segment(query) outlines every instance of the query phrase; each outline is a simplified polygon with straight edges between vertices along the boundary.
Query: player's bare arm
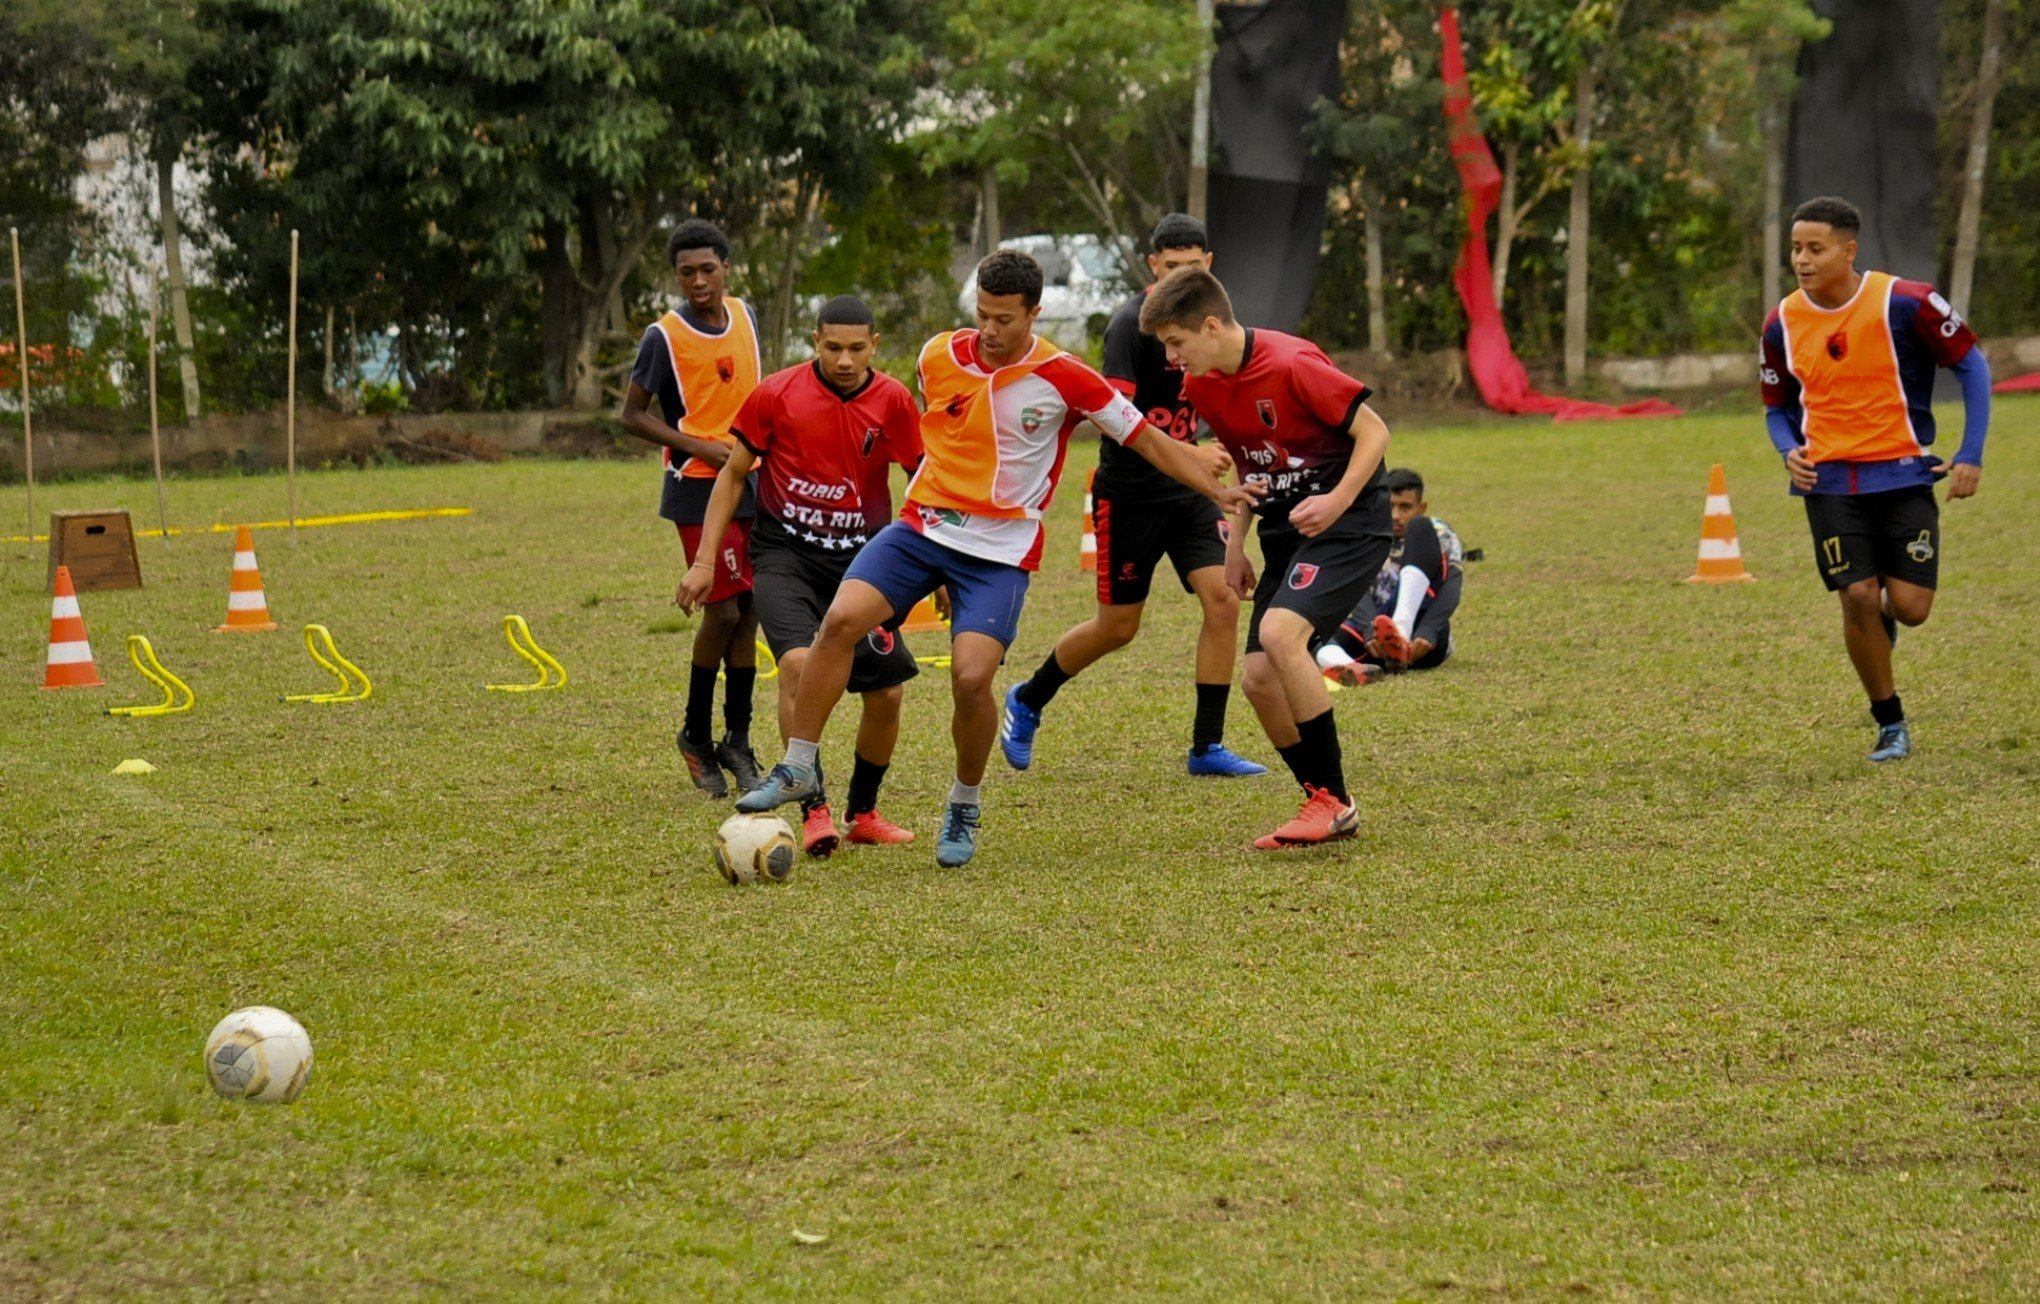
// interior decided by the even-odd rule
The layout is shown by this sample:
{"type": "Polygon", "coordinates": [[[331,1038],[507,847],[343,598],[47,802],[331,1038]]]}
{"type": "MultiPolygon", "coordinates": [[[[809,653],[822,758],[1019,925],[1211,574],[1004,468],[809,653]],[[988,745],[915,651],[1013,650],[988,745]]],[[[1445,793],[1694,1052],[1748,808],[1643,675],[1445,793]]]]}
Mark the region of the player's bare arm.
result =
{"type": "Polygon", "coordinates": [[[1251,523],[1251,509],[1243,505],[1229,511],[1225,567],[1225,584],[1243,601],[1250,599],[1258,577],[1252,562],[1246,553],[1245,542],[1251,523]]]}
{"type": "Polygon", "coordinates": [[[720,442],[699,439],[668,426],[649,410],[654,395],[633,383],[627,393],[620,423],[627,432],[649,442],[720,467],[729,456],[729,446],[720,442]]]}
{"type": "Polygon", "coordinates": [[[703,605],[715,582],[714,558],[718,555],[722,539],[742,499],[746,479],[757,459],[749,448],[733,441],[726,449],[727,457],[720,468],[705,510],[696,557],[676,590],[675,601],[689,615],[703,605]]]}
{"type": "MultiPolygon", "coordinates": [[[[1195,490],[1227,511],[1250,504],[1265,492],[1265,485],[1228,485],[1223,482],[1223,473],[1215,469],[1214,460],[1193,447],[1161,434],[1150,425],[1143,424],[1126,443],[1163,473],[1195,490]]],[[[1230,459],[1226,458],[1226,467],[1230,469],[1230,459]]]]}
{"type": "Polygon", "coordinates": [[[1290,523],[1306,538],[1319,535],[1349,510],[1382,461],[1389,442],[1389,431],[1384,421],[1366,404],[1362,402],[1347,430],[1355,446],[1341,479],[1330,491],[1303,499],[1290,513],[1290,523]]]}

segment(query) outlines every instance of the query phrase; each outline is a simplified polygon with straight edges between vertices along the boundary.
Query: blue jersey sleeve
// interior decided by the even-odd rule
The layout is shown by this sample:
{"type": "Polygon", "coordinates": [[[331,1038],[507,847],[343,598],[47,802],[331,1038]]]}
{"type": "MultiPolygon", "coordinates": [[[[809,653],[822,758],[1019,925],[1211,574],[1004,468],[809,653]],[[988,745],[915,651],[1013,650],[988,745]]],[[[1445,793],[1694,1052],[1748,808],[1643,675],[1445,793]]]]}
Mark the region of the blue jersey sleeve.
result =
{"type": "Polygon", "coordinates": [[[1990,369],[1981,349],[1972,347],[1950,369],[1958,379],[1963,395],[1965,417],[1962,442],[1953,460],[1957,463],[1981,467],[1983,451],[1990,417],[1992,396],[1990,369]]]}
{"type": "Polygon", "coordinates": [[[1759,360],[1760,389],[1766,408],[1766,432],[1782,457],[1802,444],[1801,425],[1803,414],[1800,384],[1788,367],[1782,318],[1775,308],[1767,319],[1761,336],[1759,360]]]}

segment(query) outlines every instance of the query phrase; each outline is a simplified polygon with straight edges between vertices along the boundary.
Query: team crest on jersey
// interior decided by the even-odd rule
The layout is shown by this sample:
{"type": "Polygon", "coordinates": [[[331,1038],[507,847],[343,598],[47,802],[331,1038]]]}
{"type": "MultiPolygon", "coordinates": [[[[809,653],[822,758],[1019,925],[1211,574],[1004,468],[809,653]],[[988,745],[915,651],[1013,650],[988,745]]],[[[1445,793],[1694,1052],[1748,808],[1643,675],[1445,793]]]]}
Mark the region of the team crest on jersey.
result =
{"type": "Polygon", "coordinates": [[[896,637],[893,632],[881,626],[873,629],[867,636],[868,643],[879,655],[890,655],[896,647],[896,637]]]}
{"type": "Polygon", "coordinates": [[[1031,406],[1021,409],[1021,424],[1023,429],[1027,434],[1032,435],[1038,432],[1045,420],[1046,414],[1042,408],[1031,406]]]}
{"type": "Polygon", "coordinates": [[[961,415],[967,403],[967,396],[960,392],[948,400],[945,406],[946,413],[953,418],[961,415]]]}
{"type": "Polygon", "coordinates": [[[1256,400],[1256,410],[1263,424],[1268,428],[1272,430],[1277,427],[1277,411],[1273,400],[1268,398],[1261,398],[1256,400]]]}
{"type": "Polygon", "coordinates": [[[1316,564],[1299,562],[1293,566],[1287,581],[1288,587],[1299,590],[1309,587],[1318,576],[1320,569],[1316,564]]]}
{"type": "Polygon", "coordinates": [[[864,432],[862,440],[862,453],[867,456],[871,453],[881,432],[880,427],[868,427],[864,432]]]}
{"type": "Polygon", "coordinates": [[[1844,359],[1848,350],[1848,343],[1846,334],[1842,332],[1836,332],[1829,337],[1826,342],[1826,350],[1830,358],[1838,361],[1844,359]]]}
{"type": "Polygon", "coordinates": [[[734,357],[730,355],[718,356],[715,362],[716,373],[722,382],[728,383],[733,380],[735,372],[735,364],[734,357]]]}
{"type": "Polygon", "coordinates": [[[924,529],[944,525],[959,527],[963,524],[963,513],[950,509],[939,509],[917,504],[920,519],[924,529]]]}
{"type": "Polygon", "coordinates": [[[1916,539],[1906,546],[1907,555],[1916,563],[1923,564],[1933,559],[1935,554],[1930,531],[1922,530],[1916,539]]]}

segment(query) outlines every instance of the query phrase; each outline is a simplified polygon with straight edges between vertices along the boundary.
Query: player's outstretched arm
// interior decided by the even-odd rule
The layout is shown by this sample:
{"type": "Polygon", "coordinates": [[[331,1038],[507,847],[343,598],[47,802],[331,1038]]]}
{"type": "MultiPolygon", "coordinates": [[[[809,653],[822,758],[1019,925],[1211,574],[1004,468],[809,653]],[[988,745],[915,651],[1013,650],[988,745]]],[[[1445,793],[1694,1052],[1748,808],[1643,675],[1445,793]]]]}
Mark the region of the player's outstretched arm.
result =
{"type": "Polygon", "coordinates": [[[1950,369],[1956,376],[1962,388],[1965,416],[1963,440],[1951,466],[1941,469],[1948,482],[1948,499],[1952,501],[1974,495],[1979,487],[1983,450],[1987,434],[1991,409],[1991,372],[1980,348],[1973,347],[1950,369]]]}
{"type": "Polygon", "coordinates": [[[628,391],[619,422],[628,433],[686,456],[697,457],[720,468],[728,454],[728,445],[721,442],[695,438],[667,425],[650,411],[651,394],[633,382],[628,391]]]}
{"type": "Polygon", "coordinates": [[[693,562],[676,591],[675,602],[689,615],[704,603],[714,583],[714,558],[718,555],[721,542],[743,497],[746,477],[756,462],[755,455],[739,442],[729,445],[728,457],[719,470],[705,511],[700,542],[693,562]]]}
{"type": "Polygon", "coordinates": [[[1208,453],[1168,437],[1145,423],[1126,443],[1166,475],[1195,490],[1227,511],[1249,505],[1265,490],[1261,485],[1227,485],[1208,453]]]}
{"type": "Polygon", "coordinates": [[[1383,461],[1389,441],[1389,430],[1385,423],[1364,401],[1355,412],[1347,431],[1355,446],[1340,482],[1327,492],[1306,498],[1291,511],[1289,521],[1304,537],[1315,537],[1345,514],[1383,461]]]}

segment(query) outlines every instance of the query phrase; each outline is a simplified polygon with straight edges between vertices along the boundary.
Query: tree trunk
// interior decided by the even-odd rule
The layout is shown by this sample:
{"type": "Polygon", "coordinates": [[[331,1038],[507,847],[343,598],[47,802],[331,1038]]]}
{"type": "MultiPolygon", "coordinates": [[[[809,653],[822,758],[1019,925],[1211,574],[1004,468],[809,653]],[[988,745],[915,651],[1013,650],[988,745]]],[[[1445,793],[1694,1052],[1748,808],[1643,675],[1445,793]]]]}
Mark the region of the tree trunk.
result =
{"type": "Polygon", "coordinates": [[[181,235],[174,194],[174,170],[178,149],[163,150],[157,160],[159,214],[165,258],[166,276],[186,419],[191,422],[200,416],[202,408],[181,246],[181,235]]]}
{"type": "Polygon", "coordinates": [[[1762,306],[1766,314],[1780,301],[1782,292],[1782,270],[1785,256],[1783,218],[1786,135],[1786,115],[1778,98],[1766,96],[1762,120],[1764,161],[1763,198],[1763,248],[1761,262],[1762,306]]]}
{"type": "Polygon", "coordinates": [[[578,358],[585,298],[569,245],[569,231],[564,222],[548,222],[542,231],[547,251],[542,266],[542,291],[540,315],[541,344],[548,403],[555,407],[571,406],[578,386],[578,358]]]}
{"type": "Polygon", "coordinates": [[[334,395],[335,383],[335,325],[336,311],[332,306],[328,306],[325,317],[324,348],[324,359],[322,391],[330,406],[334,395]]]}
{"type": "Polygon", "coordinates": [[[761,342],[768,370],[776,370],[783,366],[788,342],[793,329],[795,290],[814,216],[820,205],[821,187],[813,177],[803,172],[797,184],[793,215],[788,225],[785,254],[766,327],[768,338],[761,342]]]}
{"type": "Polygon", "coordinates": [[[1360,185],[1365,225],[1366,288],[1368,320],[1368,346],[1371,353],[1384,358],[1390,356],[1391,350],[1386,321],[1382,229],[1381,216],[1383,205],[1377,188],[1363,175],[1360,185]]]}
{"type": "Polygon", "coordinates": [[[999,185],[995,169],[987,167],[982,175],[982,188],[985,240],[987,254],[997,250],[1003,237],[999,198],[999,185]]]}
{"type": "Polygon", "coordinates": [[[1975,103],[1970,129],[1951,278],[1951,301],[1957,312],[1967,316],[1969,310],[1979,236],[1981,206],[1995,97],[2000,85],[2005,28],[2005,0],[1986,0],[1984,29],[1975,103]]]}
{"type": "Polygon", "coordinates": [[[1590,62],[1582,66],[1576,77],[1574,139],[1579,156],[1572,182],[1568,227],[1564,338],[1564,372],[1567,385],[1578,385],[1586,375],[1589,252],[1590,246],[1589,217],[1591,154],[1591,121],[1594,92],[1594,71],[1590,62]]]}
{"type": "Polygon", "coordinates": [[[1503,186],[1497,214],[1498,225],[1492,274],[1493,293],[1498,312],[1504,300],[1512,246],[1519,224],[1516,202],[1520,163],[1520,142],[1510,141],[1503,144],[1503,186]]]}
{"type": "Polygon", "coordinates": [[[359,333],[355,309],[350,305],[348,316],[349,327],[348,336],[348,385],[339,405],[343,411],[351,413],[357,410],[361,385],[361,373],[359,347],[359,333]]]}

